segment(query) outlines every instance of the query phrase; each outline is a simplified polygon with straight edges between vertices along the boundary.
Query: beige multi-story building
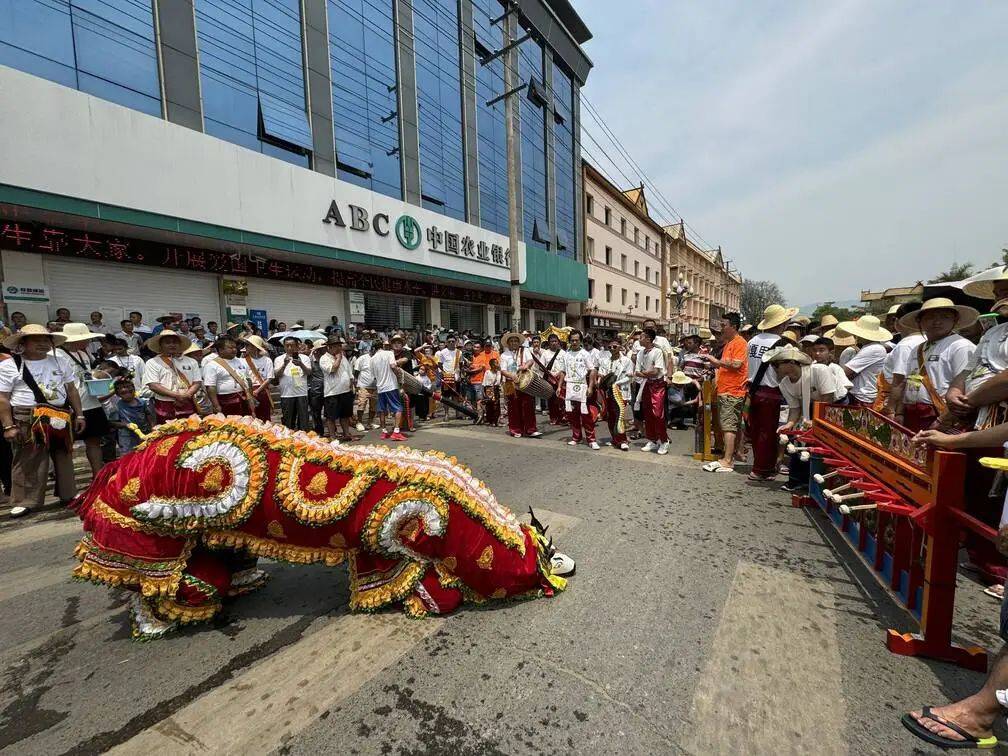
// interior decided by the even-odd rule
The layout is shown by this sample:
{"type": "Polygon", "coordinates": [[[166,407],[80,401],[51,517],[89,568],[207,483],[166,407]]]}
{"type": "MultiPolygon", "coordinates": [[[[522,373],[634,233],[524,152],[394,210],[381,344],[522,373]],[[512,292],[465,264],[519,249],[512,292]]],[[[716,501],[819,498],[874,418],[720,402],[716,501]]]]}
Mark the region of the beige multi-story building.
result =
{"type": "Polygon", "coordinates": [[[892,306],[914,301],[919,301],[922,297],[924,288],[923,283],[919,282],[913,286],[888,288],[882,291],[861,290],[860,299],[864,307],[869,313],[879,316],[884,316],[892,306]]]}
{"type": "Polygon", "coordinates": [[[588,266],[588,301],[568,308],[569,321],[577,322],[583,329],[605,336],[628,331],[646,319],[661,320],[663,308],[662,302],[663,228],[649,216],[643,186],[622,191],[586,161],[582,161],[584,209],[585,261],[588,266]]]}
{"type": "Polygon", "coordinates": [[[740,272],[732,269],[724,259],[720,247],[706,251],[686,236],[684,224],[681,222],[664,228],[666,259],[666,277],[662,284],[667,296],[663,297],[661,319],[669,324],[669,331],[683,334],[696,333],[702,327],[717,328],[722,314],[726,312],[738,312],[740,308],[742,277],[740,272]],[[680,277],[692,289],[692,296],[684,297],[680,314],[674,288],[680,277]]]}

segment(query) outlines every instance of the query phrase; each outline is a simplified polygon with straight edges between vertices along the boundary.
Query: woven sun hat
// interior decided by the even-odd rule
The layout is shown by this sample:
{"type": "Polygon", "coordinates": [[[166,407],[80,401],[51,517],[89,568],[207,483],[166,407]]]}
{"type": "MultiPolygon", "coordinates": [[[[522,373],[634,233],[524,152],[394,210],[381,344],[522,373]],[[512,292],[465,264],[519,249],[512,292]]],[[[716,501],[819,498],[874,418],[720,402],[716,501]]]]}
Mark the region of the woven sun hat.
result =
{"type": "Polygon", "coordinates": [[[940,310],[957,312],[958,320],[954,330],[958,331],[974,324],[979,317],[979,312],[971,307],[955,304],[950,298],[938,297],[925,301],[920,309],[906,314],[899,322],[900,326],[904,328],[917,328],[921,317],[928,312],[940,310]]]}
{"type": "Polygon", "coordinates": [[[85,323],[68,322],[64,324],[62,331],[64,337],[64,343],[76,343],[84,341],[103,339],[106,336],[103,334],[91,332],[85,323]]]}
{"type": "Polygon", "coordinates": [[[812,362],[811,358],[802,351],[796,347],[790,346],[785,346],[769,350],[762,356],[762,361],[770,364],[783,361],[790,361],[798,363],[802,365],[808,365],[812,362]]]}
{"type": "Polygon", "coordinates": [[[752,331],[753,330],[753,326],[752,325],[747,323],[747,324],[743,325],[739,330],[740,333],[748,333],[752,331]]]}
{"type": "Polygon", "coordinates": [[[702,340],[708,340],[713,338],[712,333],[710,329],[706,327],[701,327],[696,335],[702,340]]]}
{"type": "Polygon", "coordinates": [[[187,337],[174,331],[168,329],[164,329],[156,335],[152,337],[145,342],[145,346],[153,352],[160,354],[161,350],[161,339],[165,337],[177,337],[181,342],[183,354],[192,344],[191,340],[187,337]]]}
{"type": "Polygon", "coordinates": [[[800,308],[787,308],[779,304],[770,304],[764,311],[763,318],[757,325],[757,329],[762,331],[772,329],[790,321],[798,312],[800,308]]]}
{"type": "Polygon", "coordinates": [[[793,342],[797,343],[799,338],[796,332],[792,330],[786,330],[781,334],[781,338],[787,339],[793,342]]]}
{"type": "Polygon", "coordinates": [[[687,385],[693,382],[691,378],[681,371],[676,371],[669,377],[672,384],[679,385],[687,385]]]}
{"type": "Polygon", "coordinates": [[[900,307],[900,304],[893,304],[887,311],[887,317],[892,316],[897,314],[900,307]]]}
{"type": "Polygon", "coordinates": [[[240,341],[253,346],[262,351],[267,352],[269,351],[268,345],[259,335],[252,334],[243,337],[239,339],[240,341]]]}
{"type": "Polygon", "coordinates": [[[3,345],[11,350],[16,349],[20,344],[23,338],[31,336],[44,336],[51,339],[54,345],[60,345],[66,341],[66,336],[61,333],[51,333],[45,326],[37,324],[26,324],[15,334],[4,340],[3,345]]]}
{"type": "Polygon", "coordinates": [[[1008,314],[1008,298],[999,300],[990,306],[990,312],[1003,316],[1008,314]]]}
{"type": "Polygon", "coordinates": [[[819,336],[813,334],[809,334],[802,338],[799,343],[808,344],[813,344],[817,342],[820,338],[819,336]]]}
{"type": "Polygon", "coordinates": [[[211,347],[202,348],[195,343],[191,343],[188,348],[183,351],[183,355],[186,356],[195,357],[195,355],[200,355],[205,352],[210,351],[211,347]]]}
{"type": "Polygon", "coordinates": [[[831,340],[834,346],[847,347],[856,345],[856,339],[837,328],[834,328],[824,333],[823,337],[831,340]]]}
{"type": "MultiPolygon", "coordinates": [[[[1000,281],[1008,281],[1008,266],[1003,266],[1000,272],[980,280],[975,280],[968,283],[963,286],[963,292],[967,295],[973,297],[992,300],[995,298],[994,289],[995,282],[1000,281]]],[[[978,275],[988,276],[988,272],[985,272],[978,275]]]]}
{"type": "Polygon", "coordinates": [[[878,317],[871,315],[863,315],[856,320],[843,322],[837,325],[837,330],[845,334],[871,342],[885,342],[892,339],[892,333],[883,327],[878,317]]]}
{"type": "Polygon", "coordinates": [[[524,341],[523,335],[515,331],[508,331],[503,334],[500,339],[500,345],[505,349],[509,349],[508,341],[511,339],[517,339],[519,348],[524,341]]]}
{"type": "Polygon", "coordinates": [[[835,316],[831,314],[825,314],[822,318],[818,326],[813,330],[818,331],[823,331],[834,328],[839,322],[835,316]]]}
{"type": "Polygon", "coordinates": [[[808,316],[800,315],[793,318],[793,322],[794,322],[802,326],[807,326],[811,324],[811,320],[808,316]]]}

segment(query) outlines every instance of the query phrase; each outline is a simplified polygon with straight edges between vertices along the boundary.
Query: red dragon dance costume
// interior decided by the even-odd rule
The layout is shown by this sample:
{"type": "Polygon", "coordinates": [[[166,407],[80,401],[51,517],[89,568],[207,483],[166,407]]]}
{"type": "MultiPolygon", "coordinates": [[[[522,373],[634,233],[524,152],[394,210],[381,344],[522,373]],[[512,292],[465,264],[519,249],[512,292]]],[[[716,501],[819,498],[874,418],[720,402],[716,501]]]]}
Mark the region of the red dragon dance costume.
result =
{"type": "Polygon", "coordinates": [[[352,611],[372,611],[397,603],[412,617],[450,612],[463,603],[555,594],[567,585],[551,562],[554,552],[538,522],[524,526],[469,470],[447,455],[404,448],[334,446],[317,436],[248,418],[217,417],[177,419],[158,427],[136,450],[105,466],[75,504],[85,532],[76,550],[78,578],[138,590],[133,606],[134,636],[156,637],[181,622],[207,621],[219,611],[223,600],[259,587],[265,576],[249,557],[265,557],[295,563],[323,563],[332,566],[349,561],[352,611]]]}

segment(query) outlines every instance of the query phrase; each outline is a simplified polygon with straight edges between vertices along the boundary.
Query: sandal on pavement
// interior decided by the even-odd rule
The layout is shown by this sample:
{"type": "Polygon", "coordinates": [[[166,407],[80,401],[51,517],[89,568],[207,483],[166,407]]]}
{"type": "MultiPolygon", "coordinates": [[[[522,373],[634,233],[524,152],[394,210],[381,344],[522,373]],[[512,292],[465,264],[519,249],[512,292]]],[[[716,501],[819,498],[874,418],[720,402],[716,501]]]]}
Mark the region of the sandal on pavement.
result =
{"type": "Polygon", "coordinates": [[[716,472],[719,467],[720,469],[720,463],[717,461],[712,461],[703,465],[702,468],[704,471],[711,472],[716,472]]]}
{"type": "Polygon", "coordinates": [[[747,474],[747,479],[751,481],[761,482],[765,482],[772,481],[776,478],[776,474],[768,476],[762,476],[757,474],[753,472],[747,474]]]}
{"type": "Polygon", "coordinates": [[[999,601],[1003,601],[1005,590],[1004,584],[994,584],[984,589],[983,592],[999,601]]]}
{"type": "Polygon", "coordinates": [[[901,719],[902,724],[914,735],[928,743],[944,749],[992,749],[998,745],[998,740],[996,736],[980,738],[966,731],[957,725],[932,713],[931,707],[925,706],[922,710],[923,717],[930,719],[955,732],[964,738],[964,740],[955,740],[944,737],[930,731],[908,713],[904,714],[901,719]]]}

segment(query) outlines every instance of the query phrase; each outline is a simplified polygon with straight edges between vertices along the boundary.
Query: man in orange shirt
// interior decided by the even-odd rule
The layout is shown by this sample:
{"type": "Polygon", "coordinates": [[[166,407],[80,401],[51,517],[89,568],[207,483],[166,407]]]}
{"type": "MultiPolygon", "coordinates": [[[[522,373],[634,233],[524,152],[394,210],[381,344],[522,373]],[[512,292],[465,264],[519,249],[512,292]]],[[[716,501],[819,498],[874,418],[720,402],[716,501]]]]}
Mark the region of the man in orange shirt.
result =
{"type": "Polygon", "coordinates": [[[491,360],[497,360],[499,364],[500,356],[498,351],[493,348],[493,342],[488,338],[483,341],[483,349],[475,354],[468,370],[469,374],[469,381],[476,391],[477,403],[482,404],[483,391],[482,384],[485,373],[489,368],[491,360]]]}
{"type": "Polygon", "coordinates": [[[720,359],[712,355],[703,355],[709,366],[717,368],[716,383],[720,424],[724,439],[724,453],[723,458],[704,465],[704,469],[711,472],[733,472],[736,439],[739,428],[743,402],[746,394],[747,370],[747,342],[738,332],[740,325],[740,315],[736,313],[724,313],[721,323],[721,339],[724,346],[720,359]]]}

